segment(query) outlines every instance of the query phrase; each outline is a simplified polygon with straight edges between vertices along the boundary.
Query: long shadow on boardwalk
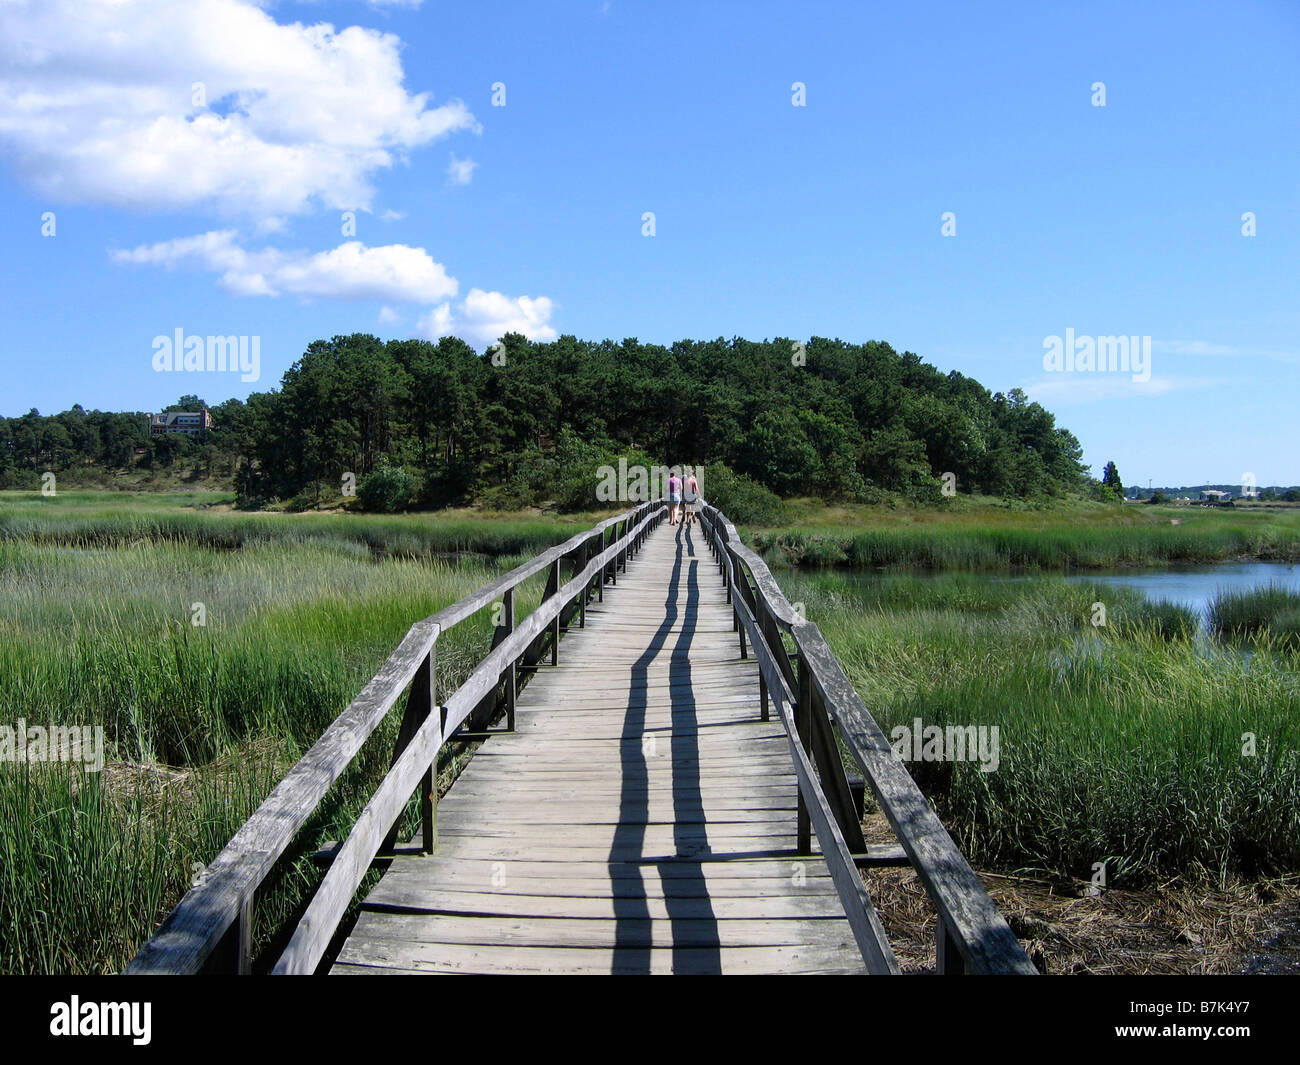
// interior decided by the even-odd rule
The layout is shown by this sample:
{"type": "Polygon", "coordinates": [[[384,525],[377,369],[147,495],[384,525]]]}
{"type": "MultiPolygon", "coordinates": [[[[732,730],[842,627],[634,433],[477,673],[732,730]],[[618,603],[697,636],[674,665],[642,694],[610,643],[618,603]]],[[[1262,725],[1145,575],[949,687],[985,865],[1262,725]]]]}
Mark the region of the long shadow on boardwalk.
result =
{"type": "MultiPolygon", "coordinates": [[[[631,668],[631,687],[622,733],[622,779],[619,822],[614,834],[609,862],[611,881],[642,853],[651,797],[645,747],[649,665],[657,658],[677,620],[682,571],[686,570],[686,601],[683,625],[669,658],[669,684],[675,857],[656,863],[661,883],[672,887],[664,892],[673,941],[673,970],[713,974],[722,971],[716,915],[708,898],[702,864],[688,859],[709,854],[701,791],[696,707],[692,689],[689,653],[695,630],[699,601],[695,544],[690,527],[677,526],[674,563],[666,586],[665,617],[646,649],[631,668]]],[[[614,892],[615,932],[614,971],[624,973],[645,973],[651,971],[650,914],[639,869],[634,877],[642,886],[640,894],[614,892]]]]}

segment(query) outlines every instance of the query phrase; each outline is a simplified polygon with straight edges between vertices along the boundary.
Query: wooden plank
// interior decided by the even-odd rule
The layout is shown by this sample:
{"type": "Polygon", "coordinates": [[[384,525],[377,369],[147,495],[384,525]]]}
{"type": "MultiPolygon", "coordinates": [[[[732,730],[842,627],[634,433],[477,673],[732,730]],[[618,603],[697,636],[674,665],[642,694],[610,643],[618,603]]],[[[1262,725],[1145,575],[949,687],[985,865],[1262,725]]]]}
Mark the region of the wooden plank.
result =
{"type": "MultiPolygon", "coordinates": [[[[482,945],[513,945],[523,947],[572,947],[622,949],[637,947],[700,947],[821,946],[842,948],[853,944],[842,919],[772,918],[741,918],[726,920],[686,917],[664,919],[632,917],[610,918],[539,918],[488,920],[474,916],[395,914],[382,916],[364,912],[359,918],[353,935],[369,942],[482,945]]],[[[698,903],[706,900],[679,900],[683,903],[698,903]]]]}
{"type": "MultiPolygon", "coordinates": [[[[651,868],[642,875],[610,878],[576,877],[564,873],[541,877],[524,877],[502,873],[490,868],[486,873],[441,872],[435,878],[413,870],[403,876],[390,870],[388,876],[394,885],[418,883],[429,891],[428,897],[436,903],[441,890],[456,890],[498,894],[519,894],[527,896],[564,896],[653,899],[740,897],[747,898],[765,898],[787,892],[792,887],[790,875],[762,879],[709,876],[703,869],[696,875],[659,878],[651,868]]],[[[826,876],[808,878],[798,885],[798,893],[838,898],[833,882],[826,876]]]]}
{"type": "Polygon", "coordinates": [[[644,898],[631,908],[625,899],[606,896],[583,897],[572,895],[522,895],[497,891],[479,892],[429,885],[410,886],[396,881],[379,885],[366,900],[363,908],[370,913],[383,909],[404,912],[480,914],[510,918],[562,917],[580,919],[616,919],[631,912],[648,919],[678,920],[693,916],[720,921],[733,919],[832,918],[839,924],[841,941],[852,943],[852,936],[837,895],[824,893],[780,894],[752,897],[682,898],[672,899],[644,898]]]}
{"type": "Polygon", "coordinates": [[[830,876],[821,860],[806,858],[780,859],[776,858],[646,864],[634,861],[576,860],[556,851],[550,861],[504,861],[492,858],[451,858],[419,855],[394,860],[389,875],[395,877],[412,876],[438,878],[460,874],[480,876],[489,880],[494,875],[505,877],[553,878],[562,875],[580,879],[629,877],[649,881],[706,876],[711,879],[732,879],[749,881],[786,880],[794,883],[796,873],[811,879],[830,876]]]}
{"type": "Polygon", "coordinates": [[[341,953],[338,964],[352,966],[392,966],[396,971],[541,974],[560,972],[579,974],[743,974],[766,973],[839,975],[861,973],[861,966],[852,964],[842,949],[821,947],[662,948],[611,950],[604,948],[520,948],[512,946],[396,944],[352,938],[341,953]]]}

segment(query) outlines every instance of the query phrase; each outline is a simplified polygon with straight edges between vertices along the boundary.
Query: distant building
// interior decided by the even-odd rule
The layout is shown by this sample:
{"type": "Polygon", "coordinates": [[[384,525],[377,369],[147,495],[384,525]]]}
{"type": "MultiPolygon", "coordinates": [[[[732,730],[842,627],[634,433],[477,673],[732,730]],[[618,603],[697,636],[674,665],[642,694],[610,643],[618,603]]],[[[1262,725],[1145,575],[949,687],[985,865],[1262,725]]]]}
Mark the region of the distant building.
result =
{"type": "Polygon", "coordinates": [[[157,437],[175,433],[182,433],[193,435],[211,428],[211,415],[206,407],[199,412],[173,411],[157,414],[149,414],[150,437],[157,437]]]}
{"type": "Polygon", "coordinates": [[[1202,491],[1201,495],[1203,499],[1218,502],[1231,497],[1231,492],[1208,489],[1202,491]]]}

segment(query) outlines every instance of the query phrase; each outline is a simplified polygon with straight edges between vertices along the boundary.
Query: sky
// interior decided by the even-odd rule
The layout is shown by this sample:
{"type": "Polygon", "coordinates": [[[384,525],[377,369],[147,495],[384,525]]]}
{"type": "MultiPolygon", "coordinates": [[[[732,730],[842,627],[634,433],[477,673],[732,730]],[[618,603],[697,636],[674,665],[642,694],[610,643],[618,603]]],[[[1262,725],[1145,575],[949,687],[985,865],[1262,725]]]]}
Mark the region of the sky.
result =
{"type": "Polygon", "coordinates": [[[0,416],[88,408],[154,411],[188,393],[215,402],[273,388],[312,340],[361,331],[392,338],[460,335],[482,351],[504,332],[660,343],[721,337],[880,340],[1002,392],[1021,387],[1079,437],[1095,476],[1112,459],[1126,484],[1300,483],[1300,3],[745,3],[720,0],[262,3],[245,0],[0,0],[0,310],[8,333],[0,357],[0,416]],[[155,338],[256,337],[259,373],[158,370],[155,338]],[[1085,358],[1098,337],[1132,337],[1133,362],[1101,370],[1050,358],[1054,350],[1085,358]]]}

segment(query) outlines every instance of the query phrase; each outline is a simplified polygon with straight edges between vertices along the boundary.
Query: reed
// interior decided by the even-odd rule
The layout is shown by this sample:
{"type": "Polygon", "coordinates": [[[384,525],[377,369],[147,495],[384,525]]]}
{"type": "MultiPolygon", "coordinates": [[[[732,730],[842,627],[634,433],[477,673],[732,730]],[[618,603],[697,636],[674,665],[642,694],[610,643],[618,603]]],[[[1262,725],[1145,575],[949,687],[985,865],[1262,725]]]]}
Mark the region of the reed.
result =
{"type": "Polygon", "coordinates": [[[1169,873],[1262,875],[1300,870],[1300,653],[1273,641],[1248,657],[1198,636],[1195,616],[1179,607],[1144,604],[1132,590],[1075,584],[1051,577],[995,582],[969,574],[868,579],[806,574],[783,578],[790,599],[803,601],[808,618],[819,625],[886,734],[919,718],[927,725],[998,726],[1002,753],[996,772],[982,772],[977,762],[910,762],[909,768],[973,861],[1005,867],[1045,869],[1090,879],[1101,862],[1111,883],[1144,883],[1169,873]],[[1093,602],[1107,603],[1107,625],[1093,626],[1093,602]]]}
{"type": "MultiPolygon", "coordinates": [[[[206,866],[287,770],[368,681],[414,622],[471,593],[520,560],[519,555],[435,557],[432,534],[401,523],[379,530],[384,552],[373,551],[375,528],[348,529],[349,516],[334,516],[314,530],[299,531],[303,516],[281,517],[265,526],[218,514],[51,514],[0,519],[0,723],[101,725],[108,759],[102,773],[60,763],[0,763],[0,923],[0,973],[118,971],[188,887],[196,866],[206,866]],[[409,533],[412,558],[392,548],[409,533]]],[[[257,941],[262,949],[319,878],[310,856],[324,840],[342,838],[388,765],[399,715],[395,712],[376,733],[297,840],[259,905],[257,941]]],[[[491,618],[482,611],[439,640],[438,683],[442,692],[457,687],[490,646],[491,618]]],[[[438,547],[471,545],[513,551],[567,538],[571,530],[550,525],[544,530],[439,531],[438,547]]],[[[541,574],[516,592],[521,617],[541,599],[541,574]]]]}
{"type": "Polygon", "coordinates": [[[1281,586],[1269,585],[1246,591],[1221,591],[1212,601],[1209,612],[1209,627],[1216,634],[1226,639],[1247,641],[1300,649],[1300,593],[1281,586]]]}

